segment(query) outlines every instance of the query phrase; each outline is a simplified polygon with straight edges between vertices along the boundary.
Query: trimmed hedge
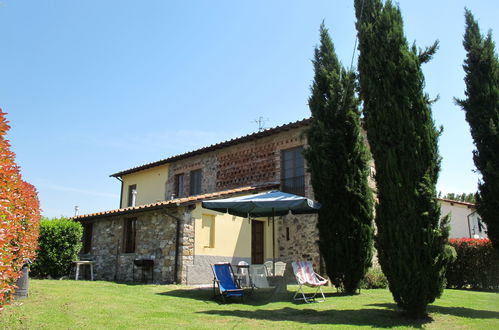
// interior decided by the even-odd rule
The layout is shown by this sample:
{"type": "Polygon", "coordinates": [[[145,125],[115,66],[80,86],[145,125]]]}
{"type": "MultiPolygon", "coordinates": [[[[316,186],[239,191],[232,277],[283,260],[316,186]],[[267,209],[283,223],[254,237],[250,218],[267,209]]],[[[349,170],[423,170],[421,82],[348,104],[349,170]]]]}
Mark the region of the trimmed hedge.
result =
{"type": "Polygon", "coordinates": [[[448,266],[447,273],[447,287],[460,289],[465,288],[469,288],[479,290],[490,290],[499,291],[499,256],[497,252],[492,246],[491,240],[485,239],[470,239],[464,238],[462,239],[450,239],[449,242],[455,249],[457,254],[457,260],[448,266]]]}
{"type": "Polygon", "coordinates": [[[64,218],[56,219],[45,219],[40,222],[40,232],[38,257],[31,267],[31,274],[35,277],[46,277],[59,278],[69,274],[71,270],[72,262],[78,260],[78,255],[81,249],[81,241],[83,230],[81,223],[64,218]]]}
{"type": "Polygon", "coordinates": [[[27,259],[34,260],[36,252],[40,214],[39,203],[36,190],[33,186],[22,180],[20,170],[15,161],[15,155],[10,149],[10,143],[5,137],[10,127],[5,118],[5,114],[0,108],[0,308],[11,300],[15,291],[17,279],[21,276],[21,269],[27,259]]]}

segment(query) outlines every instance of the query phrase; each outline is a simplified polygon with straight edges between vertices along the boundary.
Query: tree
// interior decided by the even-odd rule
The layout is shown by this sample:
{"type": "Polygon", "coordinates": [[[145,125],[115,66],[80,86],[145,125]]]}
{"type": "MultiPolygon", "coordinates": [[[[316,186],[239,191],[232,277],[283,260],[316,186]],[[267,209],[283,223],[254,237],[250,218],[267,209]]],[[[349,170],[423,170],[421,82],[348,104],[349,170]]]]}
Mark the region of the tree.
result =
{"type": "Polygon", "coordinates": [[[65,275],[69,275],[72,266],[74,261],[78,260],[78,255],[82,246],[81,242],[83,231],[81,223],[62,217],[51,219],[43,218],[40,222],[40,229],[39,246],[37,259],[33,264],[31,268],[33,276],[40,277],[45,277],[50,276],[54,278],[59,278],[65,275]]]}
{"type": "Polygon", "coordinates": [[[19,168],[15,162],[15,155],[10,149],[10,144],[5,136],[10,128],[5,118],[5,114],[0,108],[0,308],[12,298],[17,280],[21,274],[20,270],[27,258],[34,259],[36,252],[38,232],[38,224],[40,216],[39,204],[35,187],[22,180],[19,168]]]}
{"type": "Polygon", "coordinates": [[[455,193],[448,193],[442,197],[445,199],[446,199],[463,202],[474,203],[476,202],[475,195],[474,193],[461,193],[463,194],[455,193]]]}
{"type": "Polygon", "coordinates": [[[482,180],[478,185],[478,192],[476,196],[477,211],[487,225],[487,233],[495,249],[499,251],[499,59],[495,52],[495,47],[490,31],[486,36],[482,36],[478,25],[470,11],[466,10],[465,14],[466,24],[466,30],[463,44],[467,54],[463,67],[466,75],[465,79],[466,89],[465,94],[467,98],[463,100],[455,100],[465,112],[476,148],[473,153],[473,157],[475,165],[482,176],[482,180]]]}
{"type": "Polygon", "coordinates": [[[315,73],[314,82],[311,88],[312,94],[309,99],[309,106],[312,114],[310,127],[307,132],[308,146],[304,153],[311,176],[315,197],[322,205],[318,216],[319,238],[319,247],[325,261],[327,274],[335,285],[347,293],[354,294],[371,263],[373,246],[373,205],[372,192],[368,184],[368,162],[370,158],[361,132],[360,117],[357,100],[355,96],[355,73],[343,69],[336,56],[333,44],[323,23],[320,28],[321,48],[316,48],[313,62],[315,73]]]}
{"type": "Polygon", "coordinates": [[[440,160],[437,144],[439,133],[432,120],[430,102],[423,90],[425,80],[420,65],[430,60],[438,46],[437,42],[419,53],[415,45],[409,47],[403,31],[403,23],[400,9],[390,1],[383,4],[380,0],[355,0],[355,6],[360,55],[358,63],[360,90],[368,138],[375,163],[378,198],[375,221],[377,226],[376,245],[380,264],[389,282],[389,287],[396,303],[412,317],[422,317],[426,315],[426,306],[442,294],[444,285],[446,264],[451,260],[452,249],[448,244],[448,217],[440,222],[440,209],[435,188],[440,167],[440,160]]]}

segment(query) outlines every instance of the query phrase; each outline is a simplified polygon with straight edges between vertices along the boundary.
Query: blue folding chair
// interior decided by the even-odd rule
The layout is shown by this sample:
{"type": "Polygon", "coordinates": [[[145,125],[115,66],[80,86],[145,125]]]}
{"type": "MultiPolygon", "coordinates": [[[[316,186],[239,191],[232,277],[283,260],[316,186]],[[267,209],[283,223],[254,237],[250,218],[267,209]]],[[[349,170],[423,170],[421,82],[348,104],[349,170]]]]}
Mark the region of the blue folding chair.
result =
{"type": "Polygon", "coordinates": [[[232,297],[230,296],[240,297],[243,302],[244,290],[240,286],[236,280],[230,263],[218,263],[211,266],[214,275],[213,284],[214,296],[216,296],[216,289],[215,285],[217,285],[220,294],[222,298],[223,302],[225,302],[226,297],[232,297]]]}

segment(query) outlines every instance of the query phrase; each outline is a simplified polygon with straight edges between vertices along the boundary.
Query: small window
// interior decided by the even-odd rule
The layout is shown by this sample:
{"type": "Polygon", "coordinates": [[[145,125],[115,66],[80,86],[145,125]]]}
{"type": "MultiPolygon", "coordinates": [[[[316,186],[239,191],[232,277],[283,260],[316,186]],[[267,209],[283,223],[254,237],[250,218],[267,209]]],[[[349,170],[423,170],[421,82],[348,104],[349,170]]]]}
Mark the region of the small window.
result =
{"type": "Polygon", "coordinates": [[[202,169],[198,169],[190,172],[190,195],[197,195],[201,193],[202,169]]]}
{"type": "Polygon", "coordinates": [[[281,154],[281,187],[282,191],[298,195],[305,195],[305,172],[304,167],[303,148],[299,147],[287,150],[283,150],[281,154]]]}
{"type": "Polygon", "coordinates": [[[185,197],[184,184],[184,173],[175,175],[174,180],[174,192],[175,198],[185,197]]]}
{"type": "Polygon", "coordinates": [[[87,254],[91,252],[92,233],[93,229],[93,224],[91,223],[83,223],[83,232],[82,241],[83,239],[82,246],[82,252],[83,254],[87,254]]]}
{"type": "Polygon", "coordinates": [[[136,184],[132,185],[129,185],[128,194],[128,202],[127,206],[129,207],[137,205],[136,204],[137,188],[136,184]]]}
{"type": "Polygon", "coordinates": [[[124,253],[133,253],[135,252],[136,244],[136,222],[137,222],[136,218],[133,218],[129,219],[125,219],[124,228],[124,253]]]}

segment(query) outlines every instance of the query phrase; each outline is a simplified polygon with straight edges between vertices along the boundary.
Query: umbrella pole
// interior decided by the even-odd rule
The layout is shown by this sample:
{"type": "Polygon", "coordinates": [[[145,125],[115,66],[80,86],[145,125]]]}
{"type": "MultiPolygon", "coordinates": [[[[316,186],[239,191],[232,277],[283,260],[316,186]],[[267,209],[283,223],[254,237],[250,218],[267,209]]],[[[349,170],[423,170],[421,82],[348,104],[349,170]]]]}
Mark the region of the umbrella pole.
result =
{"type": "Polygon", "coordinates": [[[275,276],[275,211],[273,207],[272,209],[272,230],[273,248],[273,266],[272,275],[275,276]]]}

